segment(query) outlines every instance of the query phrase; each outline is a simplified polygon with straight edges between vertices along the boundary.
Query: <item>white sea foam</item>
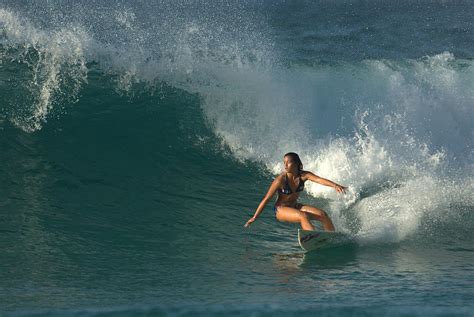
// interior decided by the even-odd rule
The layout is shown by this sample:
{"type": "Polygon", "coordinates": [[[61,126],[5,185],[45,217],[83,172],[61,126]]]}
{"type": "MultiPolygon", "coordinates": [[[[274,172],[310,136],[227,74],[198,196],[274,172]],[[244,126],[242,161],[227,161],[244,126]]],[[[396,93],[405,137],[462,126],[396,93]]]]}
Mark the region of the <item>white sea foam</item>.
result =
{"type": "Polygon", "coordinates": [[[282,170],[282,155],[290,150],[300,153],[306,169],[350,187],[346,197],[339,196],[333,189],[318,185],[308,185],[308,191],[316,197],[324,197],[330,201],[329,211],[339,229],[354,232],[363,243],[400,241],[416,233],[423,222],[428,218],[443,220],[449,219],[451,214],[457,212],[455,206],[472,206],[473,178],[472,128],[474,103],[472,82],[473,68],[472,62],[464,61],[457,62],[452,54],[445,53],[431,57],[395,63],[391,61],[367,61],[354,65],[342,65],[330,71],[324,67],[320,70],[281,69],[258,72],[249,69],[220,76],[222,72],[215,75],[226,89],[202,90],[204,111],[216,134],[220,136],[238,158],[262,161],[276,174],[282,170]],[[468,66],[461,69],[460,63],[468,66]]]}

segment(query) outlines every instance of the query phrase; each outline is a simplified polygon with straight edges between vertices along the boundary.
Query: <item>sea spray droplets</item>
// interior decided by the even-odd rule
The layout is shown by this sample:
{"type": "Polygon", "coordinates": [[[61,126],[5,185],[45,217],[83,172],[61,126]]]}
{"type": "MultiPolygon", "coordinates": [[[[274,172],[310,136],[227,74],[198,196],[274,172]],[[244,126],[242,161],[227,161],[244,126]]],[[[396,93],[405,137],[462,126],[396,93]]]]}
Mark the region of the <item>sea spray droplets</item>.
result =
{"type": "MultiPolygon", "coordinates": [[[[3,59],[27,64],[31,72],[31,80],[25,84],[32,96],[33,104],[17,104],[16,107],[21,109],[11,120],[24,130],[30,132],[41,129],[43,123],[47,120],[47,116],[57,100],[75,102],[82,85],[87,82],[87,70],[85,52],[89,44],[89,38],[83,30],[75,27],[45,31],[37,29],[27,21],[23,20],[13,13],[0,8],[0,19],[4,38],[3,59]],[[17,115],[23,112],[25,107],[29,109],[29,115],[17,115]]],[[[29,102],[28,97],[25,102],[29,102]]]]}
{"type": "MultiPolygon", "coordinates": [[[[17,12],[2,10],[1,19],[3,32],[9,48],[21,48],[26,44],[42,58],[31,63],[32,79],[28,88],[31,98],[14,103],[16,108],[10,120],[27,131],[39,130],[53,108],[62,103],[75,100],[79,91],[87,79],[86,61],[100,71],[115,76],[117,93],[132,93],[135,83],[144,82],[152,89],[158,87],[163,83],[194,93],[203,93],[203,89],[219,85],[214,74],[222,72],[232,73],[237,70],[272,63],[271,46],[264,33],[264,28],[258,28],[254,22],[261,26],[265,23],[251,11],[244,9],[251,4],[227,4],[221,9],[210,3],[195,4],[186,2],[160,2],[142,6],[132,6],[121,3],[114,12],[106,6],[97,6],[93,9],[77,4],[65,4],[49,3],[43,7],[31,2],[27,8],[16,7],[17,12]],[[72,88],[62,84],[66,81],[72,81],[72,88]],[[69,42],[60,42],[67,37],[69,42]],[[37,17],[35,11],[42,12],[37,17]]],[[[26,62],[19,55],[15,61],[26,62]]]]}

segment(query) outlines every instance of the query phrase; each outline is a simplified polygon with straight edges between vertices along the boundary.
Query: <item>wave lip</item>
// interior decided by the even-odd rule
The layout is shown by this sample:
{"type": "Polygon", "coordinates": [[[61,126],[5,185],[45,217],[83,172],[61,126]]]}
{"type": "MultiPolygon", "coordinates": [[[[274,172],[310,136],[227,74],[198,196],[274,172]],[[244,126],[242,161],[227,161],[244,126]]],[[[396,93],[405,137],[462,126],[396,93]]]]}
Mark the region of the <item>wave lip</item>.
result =
{"type": "Polygon", "coordinates": [[[183,9],[184,4],[180,2],[172,3],[162,2],[150,5],[150,9],[158,15],[149,17],[145,7],[132,7],[121,4],[117,10],[101,7],[70,11],[83,13],[75,14],[51,4],[50,11],[38,8],[43,16],[35,17],[26,9],[11,10],[0,9],[1,44],[1,57],[6,63],[17,62],[26,65],[25,76],[30,77],[21,84],[29,97],[15,99],[12,121],[27,132],[40,130],[53,108],[76,102],[83,87],[87,84],[88,72],[93,71],[116,76],[116,90],[123,93],[129,93],[135,84],[142,82],[153,89],[164,83],[193,93],[202,92],[202,87],[208,85],[215,72],[244,68],[248,65],[265,64],[271,59],[270,45],[254,23],[257,19],[251,12],[245,12],[246,4],[229,5],[225,10],[216,10],[214,5],[204,3],[190,16],[183,9]],[[59,18],[48,16],[55,10],[62,13],[59,18]]]}
{"type": "Polygon", "coordinates": [[[40,130],[55,102],[68,101],[72,102],[76,101],[80,90],[83,84],[87,83],[87,75],[88,69],[87,65],[86,52],[91,44],[91,39],[83,29],[74,27],[70,28],[64,28],[52,31],[43,31],[36,28],[27,21],[4,9],[0,9],[0,21],[2,28],[2,58],[27,65],[31,78],[28,82],[24,83],[26,90],[31,94],[32,104],[30,104],[30,98],[26,98],[26,104],[17,105],[18,108],[28,108],[29,116],[16,116],[13,120],[17,125],[26,131],[30,132],[40,130]]]}

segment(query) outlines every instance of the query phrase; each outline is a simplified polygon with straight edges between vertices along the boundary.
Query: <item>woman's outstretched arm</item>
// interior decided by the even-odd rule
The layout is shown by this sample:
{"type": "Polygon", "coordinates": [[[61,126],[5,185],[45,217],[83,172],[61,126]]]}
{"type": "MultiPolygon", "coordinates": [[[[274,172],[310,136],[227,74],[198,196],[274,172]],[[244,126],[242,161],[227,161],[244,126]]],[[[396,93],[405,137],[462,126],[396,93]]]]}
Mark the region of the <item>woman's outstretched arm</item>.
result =
{"type": "Polygon", "coordinates": [[[339,193],[345,193],[345,191],[347,187],[340,185],[332,181],[318,176],[311,172],[307,172],[306,175],[308,179],[319,184],[327,186],[332,187],[339,193]]]}
{"type": "Polygon", "coordinates": [[[268,202],[274,195],[277,190],[281,185],[281,178],[277,177],[272,183],[269,188],[265,196],[260,203],[253,217],[248,220],[244,226],[245,227],[247,227],[255,221],[259,216],[262,212],[268,202]]]}

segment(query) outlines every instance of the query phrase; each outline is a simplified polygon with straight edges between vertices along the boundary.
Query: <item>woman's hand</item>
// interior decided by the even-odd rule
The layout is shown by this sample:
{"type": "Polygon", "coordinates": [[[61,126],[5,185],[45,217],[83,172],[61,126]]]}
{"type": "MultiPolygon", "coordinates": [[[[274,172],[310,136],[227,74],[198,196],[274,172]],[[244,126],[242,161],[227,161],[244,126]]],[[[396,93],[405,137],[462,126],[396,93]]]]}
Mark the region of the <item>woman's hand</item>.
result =
{"type": "Polygon", "coordinates": [[[244,226],[246,228],[250,226],[250,224],[252,224],[256,219],[257,218],[253,217],[249,219],[244,226]]]}
{"type": "Polygon", "coordinates": [[[347,187],[336,184],[334,188],[335,188],[335,189],[338,193],[342,193],[345,194],[345,189],[346,191],[347,187]]]}

